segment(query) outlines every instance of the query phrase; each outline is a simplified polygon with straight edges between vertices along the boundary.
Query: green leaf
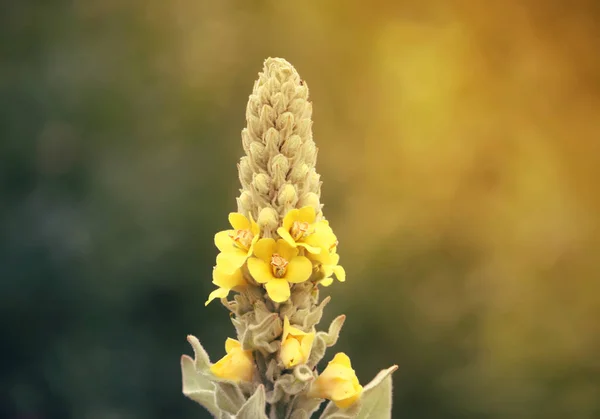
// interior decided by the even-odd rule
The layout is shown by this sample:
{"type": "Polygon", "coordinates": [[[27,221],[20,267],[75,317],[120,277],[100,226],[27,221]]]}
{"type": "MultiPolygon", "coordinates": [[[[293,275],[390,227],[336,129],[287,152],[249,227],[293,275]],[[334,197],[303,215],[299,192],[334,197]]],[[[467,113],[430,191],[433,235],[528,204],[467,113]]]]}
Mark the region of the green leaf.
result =
{"type": "Polygon", "coordinates": [[[222,410],[235,415],[241,408],[246,401],[246,400],[241,390],[237,384],[232,382],[216,382],[215,398],[217,407],[222,410]]]}
{"type": "Polygon", "coordinates": [[[364,387],[363,394],[361,398],[361,409],[356,419],[391,419],[392,415],[392,380],[391,375],[397,368],[397,366],[392,366],[386,370],[382,370],[371,382],[364,387]]]}
{"type": "Polygon", "coordinates": [[[266,399],[264,387],[263,385],[259,385],[258,389],[255,392],[244,404],[238,412],[236,416],[237,419],[268,419],[266,413],[266,399]]]}
{"type": "Polygon", "coordinates": [[[345,321],[346,317],[345,315],[340,315],[334,319],[330,325],[329,329],[327,334],[324,334],[324,340],[327,346],[330,347],[334,345],[337,341],[342,327],[345,321]]]}
{"type": "Polygon", "coordinates": [[[214,384],[203,374],[196,370],[195,363],[189,356],[183,355],[181,359],[182,377],[182,391],[185,396],[205,407],[213,416],[218,417],[220,410],[216,405],[214,389],[214,384]]]}
{"type": "Polygon", "coordinates": [[[196,337],[192,335],[188,335],[187,338],[188,341],[191,345],[194,351],[195,357],[195,366],[196,370],[204,373],[209,371],[211,363],[208,355],[196,337]]]}
{"type": "Polygon", "coordinates": [[[360,401],[351,406],[346,409],[341,409],[336,406],[334,402],[330,401],[327,405],[325,409],[319,419],[352,419],[356,418],[360,410],[361,406],[360,401]]]}

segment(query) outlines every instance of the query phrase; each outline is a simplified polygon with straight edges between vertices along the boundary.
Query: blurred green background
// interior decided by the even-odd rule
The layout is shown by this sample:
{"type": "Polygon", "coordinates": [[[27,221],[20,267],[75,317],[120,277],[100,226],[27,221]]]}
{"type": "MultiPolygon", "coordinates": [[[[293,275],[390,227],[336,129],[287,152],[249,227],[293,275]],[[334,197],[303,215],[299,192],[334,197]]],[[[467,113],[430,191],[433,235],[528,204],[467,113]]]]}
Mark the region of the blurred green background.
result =
{"type": "Polygon", "coordinates": [[[236,164],[242,153],[240,137],[248,95],[266,56],[281,56],[293,63],[310,87],[326,215],[336,231],[349,280],[326,290],[333,297],[322,326],[341,312],[349,316],[336,350],[348,353],[363,385],[381,369],[396,363],[394,418],[600,418],[600,23],[600,3],[594,0],[450,1],[433,0],[293,2],[289,1],[23,0],[2,3],[0,15],[0,326],[0,417],[10,419],[205,418],[205,411],[181,395],[179,356],[192,351],[185,339],[188,332],[199,337],[215,361],[224,354],[223,341],[234,333],[225,309],[216,302],[205,308],[215,255],[213,233],[227,227],[227,213],[234,210],[238,186],[236,164]]]}

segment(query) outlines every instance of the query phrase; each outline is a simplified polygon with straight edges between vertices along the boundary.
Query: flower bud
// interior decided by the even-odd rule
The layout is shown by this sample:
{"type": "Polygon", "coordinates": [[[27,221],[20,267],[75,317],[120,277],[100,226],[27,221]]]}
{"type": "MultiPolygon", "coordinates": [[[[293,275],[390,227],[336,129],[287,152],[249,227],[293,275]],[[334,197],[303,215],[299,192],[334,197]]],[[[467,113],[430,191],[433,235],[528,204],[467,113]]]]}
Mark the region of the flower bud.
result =
{"type": "Polygon", "coordinates": [[[281,151],[286,157],[291,158],[295,157],[299,151],[301,147],[302,143],[302,139],[297,135],[293,135],[288,138],[284,142],[281,147],[281,151]]]}
{"type": "Polygon", "coordinates": [[[263,173],[255,174],[252,184],[256,190],[256,191],[262,195],[268,195],[268,194],[270,190],[270,179],[268,175],[263,173]]]}
{"type": "Polygon", "coordinates": [[[267,130],[269,128],[274,126],[275,120],[277,116],[276,112],[274,110],[271,106],[265,104],[260,111],[260,122],[263,130],[267,130]]]}
{"type": "Polygon", "coordinates": [[[350,359],[343,353],[338,353],[312,385],[308,393],[308,397],[325,398],[332,400],[339,408],[346,408],[352,405],[359,399],[363,389],[359,382],[353,369],[352,370],[350,359]]]}
{"type": "Polygon", "coordinates": [[[291,326],[288,317],[285,316],[280,354],[280,358],[285,367],[289,369],[297,365],[306,363],[309,357],[315,336],[314,332],[307,333],[291,326]]]}
{"type": "Polygon", "coordinates": [[[278,214],[272,207],[266,207],[261,209],[259,214],[257,223],[262,230],[269,230],[273,231],[276,230],[279,223],[278,214]]]}
{"type": "Polygon", "coordinates": [[[247,191],[242,191],[241,195],[237,198],[238,210],[239,213],[246,214],[246,215],[252,212],[253,204],[251,193],[247,191]]]}
{"type": "Polygon", "coordinates": [[[258,141],[253,141],[250,145],[248,154],[251,160],[256,164],[260,166],[263,166],[265,158],[264,154],[265,147],[262,143],[258,141]]]}
{"type": "Polygon", "coordinates": [[[321,212],[321,206],[318,195],[316,193],[308,192],[302,196],[298,202],[298,206],[301,207],[307,206],[311,206],[316,209],[314,210],[318,213],[317,214],[321,212]]]}
{"type": "Polygon", "coordinates": [[[280,206],[295,206],[298,200],[297,194],[295,189],[293,185],[286,183],[280,189],[277,197],[277,201],[280,206]]]}
{"type": "Polygon", "coordinates": [[[273,157],[269,163],[269,172],[273,180],[273,183],[276,188],[278,188],[285,183],[287,174],[289,170],[289,161],[283,154],[278,154],[273,157]]]}
{"type": "Polygon", "coordinates": [[[210,367],[210,371],[217,377],[237,382],[242,381],[252,381],[254,370],[254,362],[252,352],[248,350],[244,351],[241,346],[240,342],[232,338],[228,338],[225,344],[225,347],[227,355],[210,367]]]}
{"type": "Polygon", "coordinates": [[[240,162],[238,166],[238,170],[240,182],[242,186],[247,187],[251,183],[252,179],[253,172],[250,161],[249,156],[245,156],[240,159],[240,162]]]}
{"type": "Polygon", "coordinates": [[[309,166],[305,164],[298,164],[293,166],[290,172],[289,177],[290,182],[292,182],[298,184],[303,183],[307,176],[309,171],[309,166]]]}

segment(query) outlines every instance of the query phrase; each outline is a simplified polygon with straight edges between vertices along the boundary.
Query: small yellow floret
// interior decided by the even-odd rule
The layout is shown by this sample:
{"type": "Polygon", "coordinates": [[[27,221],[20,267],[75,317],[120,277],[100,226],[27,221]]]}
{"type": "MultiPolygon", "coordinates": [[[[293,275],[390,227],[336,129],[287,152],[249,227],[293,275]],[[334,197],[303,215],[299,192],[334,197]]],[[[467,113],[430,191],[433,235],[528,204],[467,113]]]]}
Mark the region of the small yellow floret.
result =
{"type": "Polygon", "coordinates": [[[332,400],[339,408],[347,408],[353,404],[360,398],[363,388],[360,384],[354,370],[352,369],[350,359],[343,353],[338,353],[319,376],[312,385],[308,393],[308,397],[325,398],[332,400]]]}
{"type": "Polygon", "coordinates": [[[251,350],[243,350],[239,341],[231,338],[228,338],[225,345],[226,352],[227,354],[219,361],[210,367],[210,371],[217,377],[237,382],[242,381],[252,381],[254,370],[254,362],[251,350]]]}
{"type": "Polygon", "coordinates": [[[229,213],[229,221],[233,229],[219,232],[215,236],[215,244],[221,253],[218,256],[218,263],[223,271],[230,274],[242,266],[250,255],[252,254],[254,245],[259,240],[259,228],[252,218],[249,219],[238,213],[229,213]]]}
{"type": "Polygon", "coordinates": [[[283,226],[278,228],[277,232],[281,238],[287,242],[291,247],[304,247],[309,253],[320,253],[320,247],[309,243],[307,239],[313,235],[316,216],[315,209],[311,206],[306,206],[302,208],[290,210],[285,216],[283,222],[283,226]]]}
{"type": "Polygon", "coordinates": [[[289,283],[299,283],[308,280],[312,273],[312,264],[308,258],[298,255],[298,249],[291,246],[285,240],[281,239],[277,241],[271,238],[262,238],[254,245],[254,257],[248,258],[248,269],[253,278],[259,283],[264,284],[268,294],[271,299],[276,302],[285,302],[290,296],[289,283]]]}
{"type": "Polygon", "coordinates": [[[214,298],[225,298],[232,289],[239,289],[248,284],[243,277],[242,270],[238,268],[231,275],[225,272],[218,263],[213,270],[213,284],[217,285],[219,288],[211,292],[205,304],[208,305],[214,298]]]}
{"type": "Polygon", "coordinates": [[[280,358],[286,368],[291,368],[297,365],[302,364],[307,362],[310,354],[315,336],[314,332],[306,333],[290,325],[289,319],[285,315],[282,339],[282,344],[280,352],[280,358]]]}

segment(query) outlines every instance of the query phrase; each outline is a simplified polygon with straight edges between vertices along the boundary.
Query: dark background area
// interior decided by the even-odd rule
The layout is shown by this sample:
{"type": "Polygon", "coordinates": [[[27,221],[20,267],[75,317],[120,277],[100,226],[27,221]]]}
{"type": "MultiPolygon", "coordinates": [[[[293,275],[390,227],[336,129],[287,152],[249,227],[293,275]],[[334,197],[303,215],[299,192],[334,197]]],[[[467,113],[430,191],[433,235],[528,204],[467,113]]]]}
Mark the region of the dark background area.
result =
{"type": "Polygon", "coordinates": [[[495,4],[473,1],[275,2],[118,0],[72,1],[2,1],[0,18],[0,417],[10,419],[203,418],[207,413],[181,394],[179,358],[190,349],[185,335],[196,334],[215,361],[224,354],[223,343],[233,332],[226,310],[216,302],[205,308],[215,255],[213,233],[224,229],[238,193],[237,168],[247,98],[265,57],[278,55],[292,62],[310,87],[325,211],[340,239],[339,251],[349,279],[326,290],[333,298],[321,327],[340,312],[349,316],[336,349],[349,355],[363,385],[380,369],[396,364],[393,418],[600,418],[600,264],[597,259],[600,248],[600,9],[597,1],[507,1],[495,4]]]}

